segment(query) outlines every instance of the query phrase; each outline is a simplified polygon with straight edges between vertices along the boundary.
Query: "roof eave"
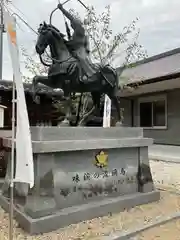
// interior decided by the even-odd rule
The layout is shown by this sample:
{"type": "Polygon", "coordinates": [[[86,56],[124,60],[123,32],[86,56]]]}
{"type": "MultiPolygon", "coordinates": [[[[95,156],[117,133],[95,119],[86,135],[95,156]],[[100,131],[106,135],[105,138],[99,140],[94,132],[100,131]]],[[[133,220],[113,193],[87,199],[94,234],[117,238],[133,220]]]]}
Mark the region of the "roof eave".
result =
{"type": "Polygon", "coordinates": [[[176,72],[178,73],[172,73],[164,76],[160,76],[155,78],[147,79],[141,80],[143,81],[138,81],[127,84],[127,86],[132,87],[136,87],[134,86],[149,84],[158,82],[163,81],[169,80],[171,79],[175,79],[180,77],[180,72],[176,72]]]}

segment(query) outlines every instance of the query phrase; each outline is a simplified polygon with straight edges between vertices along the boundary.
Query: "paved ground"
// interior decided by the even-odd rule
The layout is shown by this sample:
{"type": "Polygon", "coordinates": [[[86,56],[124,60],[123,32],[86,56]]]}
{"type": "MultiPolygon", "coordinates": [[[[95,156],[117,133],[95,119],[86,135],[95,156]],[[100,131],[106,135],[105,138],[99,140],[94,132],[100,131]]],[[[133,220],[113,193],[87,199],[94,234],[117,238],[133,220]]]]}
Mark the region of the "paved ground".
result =
{"type": "Polygon", "coordinates": [[[180,146],[161,145],[155,145],[155,144],[149,147],[149,158],[154,160],[158,160],[170,162],[175,162],[180,163],[180,146]]]}

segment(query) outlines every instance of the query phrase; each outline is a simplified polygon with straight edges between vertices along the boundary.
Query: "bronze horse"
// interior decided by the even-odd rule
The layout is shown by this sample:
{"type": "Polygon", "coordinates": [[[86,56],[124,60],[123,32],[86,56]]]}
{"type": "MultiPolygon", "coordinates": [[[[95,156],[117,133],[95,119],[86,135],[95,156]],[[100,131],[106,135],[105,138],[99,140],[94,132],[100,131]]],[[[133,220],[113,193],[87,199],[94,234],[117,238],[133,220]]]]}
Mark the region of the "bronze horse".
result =
{"type": "MultiPolygon", "coordinates": [[[[49,68],[47,76],[35,76],[33,79],[33,85],[34,101],[36,97],[38,82],[54,89],[57,88],[61,88],[64,92],[65,98],[67,96],[68,106],[65,119],[63,123],[69,124],[70,119],[71,115],[71,93],[83,93],[90,92],[92,96],[94,108],[88,113],[86,117],[100,109],[100,101],[102,94],[106,94],[109,96],[117,111],[118,123],[121,120],[119,103],[117,95],[118,91],[118,77],[117,73],[115,69],[108,65],[102,67],[100,66],[97,67],[97,71],[92,81],[89,79],[84,80],[84,76],[85,74],[81,68],[81,64],[72,53],[71,49],[69,49],[68,42],[64,37],[64,36],[57,28],[50,24],[44,23],[40,25],[38,32],[39,33],[35,48],[37,53],[40,57],[41,61],[42,60],[41,56],[49,45],[52,62],[52,64],[49,68]]],[[[85,124],[82,120],[78,125],[83,125],[85,124]]]]}

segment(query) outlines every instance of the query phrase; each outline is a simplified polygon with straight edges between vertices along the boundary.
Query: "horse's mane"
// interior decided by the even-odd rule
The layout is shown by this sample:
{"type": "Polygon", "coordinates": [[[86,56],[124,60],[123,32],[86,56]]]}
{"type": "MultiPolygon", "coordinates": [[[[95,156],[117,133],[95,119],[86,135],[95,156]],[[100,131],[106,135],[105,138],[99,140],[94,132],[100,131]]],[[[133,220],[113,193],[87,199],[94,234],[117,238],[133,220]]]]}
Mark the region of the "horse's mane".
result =
{"type": "Polygon", "coordinates": [[[52,28],[58,32],[60,33],[59,29],[57,29],[54,25],[50,24],[49,23],[48,27],[52,28]]]}
{"type": "Polygon", "coordinates": [[[58,28],[57,29],[54,25],[50,24],[46,24],[44,21],[44,24],[40,24],[40,26],[38,30],[39,33],[41,30],[45,30],[49,28],[50,29],[54,30],[57,34],[57,35],[61,35],[59,36],[64,38],[66,36],[64,34],[60,32],[58,28]]]}
{"type": "Polygon", "coordinates": [[[59,31],[59,29],[57,29],[54,25],[50,24],[49,23],[48,27],[56,31],[60,36],[60,37],[64,38],[66,36],[64,34],[59,31]]]}

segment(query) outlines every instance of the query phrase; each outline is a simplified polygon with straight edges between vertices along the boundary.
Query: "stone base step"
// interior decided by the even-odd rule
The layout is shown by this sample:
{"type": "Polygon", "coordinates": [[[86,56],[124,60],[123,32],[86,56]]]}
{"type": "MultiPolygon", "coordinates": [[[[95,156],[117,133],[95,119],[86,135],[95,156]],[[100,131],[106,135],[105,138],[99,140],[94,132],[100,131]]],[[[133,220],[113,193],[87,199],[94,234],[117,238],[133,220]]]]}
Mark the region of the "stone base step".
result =
{"type": "MultiPolygon", "coordinates": [[[[150,202],[157,201],[160,199],[160,192],[156,191],[153,191],[148,193],[139,193],[128,195],[113,198],[109,198],[101,201],[93,202],[79,206],[72,207],[66,208],[57,212],[47,216],[34,219],[26,215],[22,210],[22,208],[14,207],[14,215],[21,227],[31,235],[35,234],[39,234],[53,231],[71,224],[75,224],[79,222],[107,215],[110,213],[116,213],[125,210],[123,209],[128,209],[141,204],[146,204],[150,202]]],[[[5,211],[9,211],[9,200],[2,195],[0,195],[0,204],[4,209],[5,211]]]]}

